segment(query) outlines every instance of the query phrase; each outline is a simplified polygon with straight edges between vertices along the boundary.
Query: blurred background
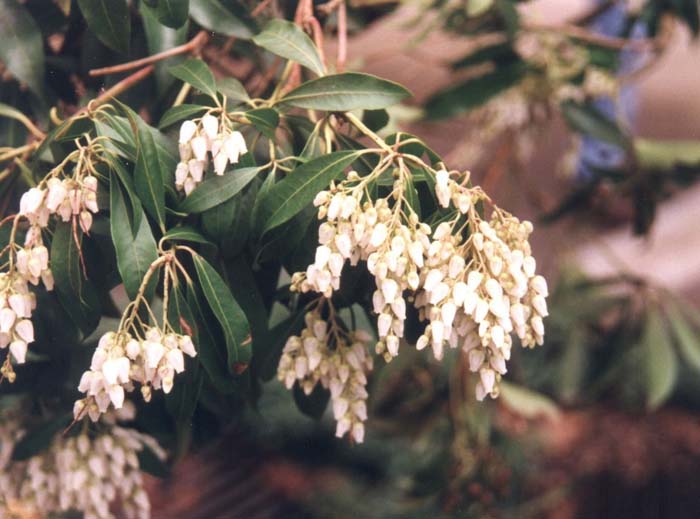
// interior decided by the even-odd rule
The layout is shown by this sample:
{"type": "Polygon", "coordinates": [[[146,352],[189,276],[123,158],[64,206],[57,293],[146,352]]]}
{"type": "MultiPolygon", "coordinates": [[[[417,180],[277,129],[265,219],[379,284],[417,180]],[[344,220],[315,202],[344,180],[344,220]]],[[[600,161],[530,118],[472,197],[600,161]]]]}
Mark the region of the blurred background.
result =
{"type": "MultiPolygon", "coordinates": [[[[306,403],[301,412],[277,382],[269,383],[256,409],[247,409],[222,439],[186,458],[168,478],[150,482],[156,517],[414,517],[691,518],[700,516],[700,511],[700,348],[698,294],[700,283],[700,186],[693,185],[700,161],[700,47],[696,38],[698,9],[696,2],[649,2],[602,2],[583,0],[545,0],[517,3],[519,27],[544,28],[545,40],[580,26],[587,32],[581,42],[615,55],[605,71],[608,85],[586,96],[626,140],[622,146],[603,129],[557,108],[556,93],[544,83],[519,99],[512,84],[486,83],[484,101],[446,114],[439,102],[481,95],[472,82],[511,66],[496,53],[478,57],[493,34],[491,20],[469,24],[499,8],[499,2],[350,2],[348,69],[366,71],[404,84],[415,94],[410,103],[392,110],[385,134],[398,128],[420,136],[454,168],[466,169],[501,206],[535,223],[534,249],[552,290],[545,346],[517,354],[500,399],[481,405],[463,391],[469,373],[457,355],[440,365],[421,355],[408,353],[377,372],[371,383],[371,411],[365,445],[351,445],[333,439],[331,417],[306,403]],[[651,54],[631,38],[655,43],[651,54]]],[[[540,41],[528,57],[546,68],[569,51],[560,40],[548,47],[540,41]]],[[[224,70],[242,70],[246,62],[229,55],[218,64],[224,70]]],[[[193,437],[206,437],[212,430],[193,430],[193,437]]],[[[335,40],[329,37],[327,53],[334,52],[335,40]]],[[[325,22],[333,35],[333,15],[325,22]]]]}

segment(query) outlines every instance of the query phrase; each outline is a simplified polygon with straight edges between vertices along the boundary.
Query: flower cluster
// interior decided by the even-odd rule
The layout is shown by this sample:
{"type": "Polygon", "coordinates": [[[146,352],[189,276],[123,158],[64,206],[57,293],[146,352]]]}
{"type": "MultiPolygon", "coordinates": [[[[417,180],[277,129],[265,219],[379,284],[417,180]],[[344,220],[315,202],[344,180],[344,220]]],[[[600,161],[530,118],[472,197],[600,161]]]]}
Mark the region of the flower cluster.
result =
{"type": "MultiPolygon", "coordinates": [[[[9,347],[12,355],[17,363],[22,365],[25,361],[28,344],[34,341],[34,329],[31,320],[31,315],[36,306],[36,297],[29,291],[26,279],[16,271],[12,273],[0,273],[0,349],[9,347]]],[[[11,381],[15,378],[10,365],[6,363],[2,368],[2,374],[11,381]]]]}
{"type": "MultiPolygon", "coordinates": [[[[138,431],[120,426],[108,419],[110,426],[93,435],[86,432],[68,438],[58,434],[48,449],[26,461],[12,461],[11,457],[14,446],[24,433],[14,419],[0,425],[0,516],[11,517],[14,510],[23,510],[27,517],[44,517],[63,512],[74,511],[82,512],[86,518],[112,519],[116,516],[109,508],[119,509],[119,517],[142,519],[150,516],[150,503],[143,485],[143,478],[139,468],[138,453],[146,447],[163,460],[166,454],[153,438],[138,431]]],[[[131,419],[134,414],[133,406],[128,409],[131,419]]]]}
{"type": "Polygon", "coordinates": [[[329,330],[328,322],[321,317],[317,310],[305,315],[305,326],[300,336],[291,336],[286,342],[278,368],[278,378],[290,390],[296,381],[306,394],[310,394],[318,383],[330,390],[334,417],[337,422],[336,429],[336,437],[342,437],[349,432],[354,440],[359,443],[364,440],[364,422],[367,418],[367,374],[371,371],[373,364],[372,359],[367,351],[368,336],[360,331],[348,334],[336,329],[336,325],[333,321],[329,330]],[[332,337],[335,341],[334,349],[329,348],[329,341],[332,337]]]}
{"type": "Polygon", "coordinates": [[[388,361],[397,355],[403,332],[407,301],[413,303],[426,327],[416,343],[418,350],[430,345],[436,359],[442,359],[445,344],[454,348],[460,346],[468,353],[471,370],[481,375],[476,390],[479,401],[487,395],[497,397],[499,377],[506,373],[506,362],[510,357],[513,332],[527,347],[543,343],[543,319],[547,314],[547,286],[543,277],[535,275],[535,263],[528,240],[533,227],[494,206],[489,221],[483,220],[476,208],[480,202],[491,202],[481,189],[467,186],[468,175],[464,175],[460,184],[445,170],[435,171],[435,196],[447,215],[433,230],[419,219],[404,197],[405,178],[398,174],[389,197],[364,201],[367,191],[365,185],[372,175],[361,179],[351,172],[346,180],[318,194],[315,201],[321,219],[325,218],[319,229],[319,242],[314,263],[292,277],[292,289],[303,292],[316,291],[329,298],[339,286],[345,260],[356,266],[360,260],[365,260],[367,269],[374,277],[377,288],[372,297],[379,338],[376,349],[388,361]]]}
{"type": "MultiPolygon", "coordinates": [[[[404,333],[404,324],[406,317],[406,301],[402,294],[406,289],[417,290],[419,282],[419,270],[423,267],[425,254],[430,244],[430,226],[421,222],[409,207],[404,211],[410,214],[406,222],[395,216],[401,207],[391,207],[387,198],[380,198],[373,202],[368,201],[362,202],[364,187],[363,182],[357,182],[357,174],[352,171],[347,180],[336,186],[332,185],[330,191],[321,191],[313,202],[319,209],[319,218],[326,218],[319,228],[319,246],[316,251],[315,262],[307,268],[306,273],[296,273],[292,279],[292,288],[301,292],[316,291],[330,298],[333,290],[339,288],[341,272],[346,259],[354,266],[361,260],[367,261],[367,270],[374,276],[377,289],[373,295],[374,312],[378,314],[377,325],[381,342],[379,348],[390,357],[398,355],[399,343],[404,333]]],[[[397,200],[401,200],[401,184],[397,181],[393,192],[397,200]]]]}
{"type": "Polygon", "coordinates": [[[135,382],[141,385],[141,393],[146,401],[150,401],[152,389],[162,389],[167,395],[173,387],[175,374],[185,370],[184,354],[194,357],[196,352],[190,336],[165,333],[155,326],[145,330],[144,339],[135,338],[127,331],[109,332],[101,337],[92,358],[90,369],[82,374],[78,389],[88,396],[75,402],[73,411],[75,419],[80,419],[86,412],[92,421],[97,421],[102,413],[106,412],[111,404],[116,409],[120,409],[124,403],[125,393],[133,391],[135,382]]]}
{"type": "Polygon", "coordinates": [[[237,131],[232,131],[224,120],[220,122],[215,116],[208,114],[200,119],[198,123],[194,120],[187,120],[181,125],[179,137],[179,145],[180,161],[176,168],[176,189],[184,191],[187,196],[202,180],[204,173],[208,165],[210,152],[215,173],[220,176],[224,174],[228,163],[234,164],[238,163],[240,156],[247,152],[247,146],[241,133],[237,131]]]}
{"type": "Polygon", "coordinates": [[[536,262],[532,256],[528,239],[533,227],[529,222],[524,222],[495,207],[489,221],[482,220],[476,211],[469,211],[475,202],[484,196],[479,189],[466,187],[452,180],[445,170],[436,174],[436,195],[441,206],[447,208],[452,205],[469,218],[470,234],[466,240],[454,230],[462,220],[458,218],[439,224],[435,230],[424,270],[421,274],[421,287],[414,300],[421,319],[426,319],[430,322],[416,343],[419,350],[430,344],[436,358],[441,358],[445,341],[453,348],[459,345],[469,354],[470,370],[481,375],[475,391],[480,401],[488,394],[495,398],[498,394],[498,378],[506,372],[506,361],[510,359],[512,343],[510,333],[515,332],[524,346],[530,347],[543,342],[544,327],[542,318],[547,315],[547,285],[543,277],[535,275],[536,262]],[[459,203],[465,197],[470,198],[470,203],[459,203]]]}
{"type": "Polygon", "coordinates": [[[98,183],[97,178],[91,175],[80,178],[66,178],[60,179],[54,176],[48,179],[45,187],[34,187],[22,195],[20,202],[20,214],[28,219],[32,227],[37,226],[42,228],[48,225],[50,215],[55,214],[65,223],[76,217],[83,231],[87,234],[92,226],[93,215],[99,211],[97,203],[97,191],[98,183]]]}

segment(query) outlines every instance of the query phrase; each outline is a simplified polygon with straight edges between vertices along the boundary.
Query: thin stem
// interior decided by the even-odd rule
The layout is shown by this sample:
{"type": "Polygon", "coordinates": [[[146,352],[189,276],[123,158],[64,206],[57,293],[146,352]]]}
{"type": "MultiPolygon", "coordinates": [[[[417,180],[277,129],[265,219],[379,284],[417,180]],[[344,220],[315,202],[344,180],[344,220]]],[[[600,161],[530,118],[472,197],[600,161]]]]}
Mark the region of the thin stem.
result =
{"type": "Polygon", "coordinates": [[[127,308],[131,308],[131,312],[125,311],[119,326],[119,329],[131,322],[135,317],[139,308],[140,302],[145,299],[144,295],[151,278],[153,275],[162,264],[172,261],[173,254],[166,254],[161,256],[152,262],[142,281],[136,296],[127,308]]]}
{"type": "Polygon", "coordinates": [[[188,83],[183,83],[182,87],[178,93],[174,102],[173,107],[181,105],[185,100],[189,94],[191,90],[191,85],[188,83]]]}
{"type": "Polygon", "coordinates": [[[338,7],[337,17],[338,21],[338,43],[336,65],[336,72],[340,73],[344,70],[347,58],[347,8],[344,0],[340,0],[338,7]]]}
{"type": "Polygon", "coordinates": [[[15,158],[25,153],[26,152],[35,150],[41,143],[41,141],[36,141],[29,144],[12,149],[4,153],[0,154],[0,162],[15,158]]]}
{"type": "Polygon", "coordinates": [[[91,111],[98,106],[122,93],[147,77],[154,71],[154,65],[149,65],[122,80],[109,89],[105,91],[92,101],[88,105],[77,112],[74,117],[91,111]]]}
{"type": "Polygon", "coordinates": [[[389,152],[393,154],[394,150],[382,139],[374,132],[370,129],[358,118],[353,114],[349,112],[344,113],[344,117],[352,124],[361,132],[367,136],[372,140],[381,148],[385,151],[389,152]]]}
{"type": "Polygon", "coordinates": [[[141,59],[136,60],[118,65],[90,70],[89,75],[93,77],[123,72],[161,61],[174,56],[190,52],[204,45],[208,39],[208,33],[205,31],[201,31],[191,40],[184,44],[141,59]]]}

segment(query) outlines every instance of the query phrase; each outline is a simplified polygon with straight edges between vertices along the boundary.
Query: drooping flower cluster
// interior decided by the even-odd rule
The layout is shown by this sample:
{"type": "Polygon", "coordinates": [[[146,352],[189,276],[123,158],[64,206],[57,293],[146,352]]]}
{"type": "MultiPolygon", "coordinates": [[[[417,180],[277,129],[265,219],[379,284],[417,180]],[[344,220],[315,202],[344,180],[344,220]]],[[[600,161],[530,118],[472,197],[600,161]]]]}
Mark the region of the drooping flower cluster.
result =
{"type": "Polygon", "coordinates": [[[436,358],[441,360],[446,343],[453,348],[460,346],[468,353],[472,371],[479,373],[481,379],[476,388],[477,398],[481,401],[487,394],[497,397],[499,376],[505,374],[512,344],[511,333],[515,333],[528,348],[543,341],[544,328],[542,319],[547,315],[547,286],[543,277],[535,275],[535,263],[528,240],[533,227],[494,206],[489,221],[483,220],[476,208],[479,202],[491,202],[480,188],[466,187],[467,175],[460,184],[452,179],[446,170],[435,172],[435,194],[440,206],[449,211],[434,230],[420,220],[403,196],[403,179],[399,174],[389,197],[363,201],[367,179],[360,179],[352,172],[345,181],[317,195],[315,203],[319,208],[319,218],[327,220],[319,227],[319,242],[314,263],[305,272],[292,275],[292,289],[304,292],[315,291],[329,298],[340,285],[340,276],[346,258],[353,266],[366,259],[367,270],[374,276],[377,288],[373,295],[373,308],[378,315],[377,327],[380,340],[376,349],[388,361],[397,355],[403,332],[407,301],[413,302],[426,326],[416,345],[419,350],[430,345],[436,358]]]}
{"type": "Polygon", "coordinates": [[[241,133],[237,131],[232,131],[224,120],[219,121],[214,115],[207,114],[198,121],[194,120],[187,120],[181,125],[179,137],[179,145],[180,161],[175,170],[176,188],[188,195],[203,179],[204,173],[208,166],[210,156],[213,163],[214,172],[219,176],[223,175],[229,163],[234,164],[238,163],[240,156],[247,152],[247,146],[241,133]]]}
{"type": "Polygon", "coordinates": [[[109,332],[101,337],[92,358],[90,369],[82,374],[78,389],[87,396],[75,402],[73,413],[76,420],[83,417],[87,413],[92,421],[97,421],[102,413],[106,412],[111,405],[116,409],[120,409],[124,403],[125,393],[133,391],[136,383],[140,384],[143,398],[148,402],[151,397],[152,389],[162,389],[167,395],[173,387],[175,374],[183,372],[185,368],[184,354],[193,357],[197,355],[190,336],[171,333],[165,333],[155,326],[146,329],[143,339],[136,338],[126,331],[109,332]]]}
{"type": "MultiPolygon", "coordinates": [[[[362,202],[364,187],[362,182],[357,183],[357,173],[351,172],[347,180],[337,186],[332,185],[330,191],[323,191],[317,195],[314,203],[319,209],[318,217],[327,219],[319,228],[319,242],[314,263],[308,267],[305,273],[296,273],[292,279],[292,288],[302,292],[315,291],[330,297],[333,291],[339,289],[341,272],[346,259],[354,266],[361,260],[367,261],[367,270],[375,277],[376,289],[373,295],[374,310],[378,315],[377,325],[382,352],[386,350],[391,357],[398,355],[399,343],[404,333],[404,324],[406,317],[406,301],[402,294],[406,289],[417,290],[419,283],[419,270],[423,267],[425,254],[430,244],[430,226],[420,222],[410,208],[404,208],[410,215],[405,222],[396,216],[401,207],[391,207],[387,198],[362,202]]],[[[397,182],[394,189],[395,198],[401,201],[401,185],[397,182]]]]}
{"type": "Polygon", "coordinates": [[[92,226],[93,215],[99,211],[97,203],[97,191],[98,183],[97,178],[91,175],[80,178],[60,178],[53,176],[46,181],[45,187],[34,187],[22,195],[20,202],[20,214],[28,219],[32,227],[45,228],[48,224],[50,215],[56,215],[65,223],[76,217],[83,231],[87,234],[92,226]]]}
{"type": "MultiPolygon", "coordinates": [[[[138,453],[147,447],[158,457],[164,460],[166,454],[153,438],[135,430],[117,425],[111,415],[105,422],[110,425],[94,434],[83,432],[76,436],[67,437],[57,434],[49,448],[25,461],[12,461],[11,457],[15,444],[22,437],[23,432],[17,419],[6,420],[0,427],[0,516],[13,517],[13,511],[22,510],[30,517],[45,517],[72,511],[82,512],[86,518],[107,519],[118,517],[141,519],[150,517],[150,503],[143,485],[143,478],[139,468],[138,453]]],[[[135,411],[133,406],[125,406],[120,414],[119,419],[133,419],[135,411]]]]}
{"type": "MultiPolygon", "coordinates": [[[[28,289],[26,278],[16,271],[10,273],[0,273],[0,348],[10,348],[10,352],[19,365],[25,362],[28,344],[34,341],[34,328],[31,319],[32,312],[36,307],[36,297],[28,289]]],[[[2,368],[2,375],[13,381],[14,375],[10,366],[7,362],[2,368]]]]}
{"type": "Polygon", "coordinates": [[[316,310],[305,315],[305,326],[300,336],[291,336],[286,342],[278,368],[278,378],[290,390],[297,381],[306,394],[310,394],[318,383],[330,390],[334,417],[337,422],[335,435],[340,438],[349,432],[354,441],[361,443],[364,438],[364,422],[367,418],[367,374],[371,371],[373,364],[371,356],[367,353],[367,344],[369,337],[360,330],[349,334],[332,329],[335,325],[324,320],[316,310]],[[330,338],[334,339],[334,349],[329,346],[330,338]]]}
{"type": "Polygon", "coordinates": [[[429,320],[429,324],[417,342],[418,350],[430,344],[437,359],[441,358],[445,341],[453,348],[460,345],[469,356],[470,370],[481,375],[475,391],[480,401],[488,394],[494,397],[498,396],[498,378],[506,372],[506,361],[510,359],[512,342],[510,333],[514,331],[525,347],[543,343],[544,328],[542,318],[547,315],[547,285],[543,277],[535,275],[535,263],[528,240],[533,226],[528,222],[524,222],[495,207],[489,222],[482,220],[476,211],[461,210],[472,206],[482,195],[478,189],[465,187],[452,180],[447,171],[439,171],[436,176],[436,195],[441,207],[459,206],[458,202],[468,196],[473,203],[461,205],[460,213],[469,213],[470,235],[466,240],[453,230],[462,221],[458,218],[438,225],[434,233],[424,270],[421,274],[421,287],[415,299],[420,318],[429,320]]]}

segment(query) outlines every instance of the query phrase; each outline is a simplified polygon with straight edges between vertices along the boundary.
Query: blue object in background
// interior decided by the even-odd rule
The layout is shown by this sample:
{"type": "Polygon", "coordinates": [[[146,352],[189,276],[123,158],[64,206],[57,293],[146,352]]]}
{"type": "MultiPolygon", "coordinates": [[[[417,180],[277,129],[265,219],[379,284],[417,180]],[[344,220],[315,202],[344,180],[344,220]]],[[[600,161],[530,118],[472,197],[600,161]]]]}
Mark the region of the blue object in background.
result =
{"type": "MultiPolygon", "coordinates": [[[[592,168],[615,169],[623,164],[625,157],[624,150],[614,145],[593,138],[589,136],[583,136],[576,174],[578,181],[588,181],[595,177],[592,168]]],[[[638,94],[636,85],[629,84],[622,87],[618,99],[603,97],[594,100],[594,106],[610,119],[617,119],[626,127],[633,129],[635,125],[635,117],[638,110],[638,94]]],[[[608,36],[620,36],[624,34],[627,23],[627,15],[625,2],[618,2],[613,4],[596,18],[590,25],[591,31],[608,36]]],[[[639,51],[628,48],[621,51],[618,74],[628,74],[641,66],[646,57],[639,51]]],[[[635,38],[645,37],[647,33],[646,28],[642,23],[635,23],[630,32],[630,37],[635,38]]],[[[592,0],[597,4],[602,0],[592,0]]]]}

